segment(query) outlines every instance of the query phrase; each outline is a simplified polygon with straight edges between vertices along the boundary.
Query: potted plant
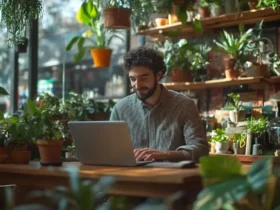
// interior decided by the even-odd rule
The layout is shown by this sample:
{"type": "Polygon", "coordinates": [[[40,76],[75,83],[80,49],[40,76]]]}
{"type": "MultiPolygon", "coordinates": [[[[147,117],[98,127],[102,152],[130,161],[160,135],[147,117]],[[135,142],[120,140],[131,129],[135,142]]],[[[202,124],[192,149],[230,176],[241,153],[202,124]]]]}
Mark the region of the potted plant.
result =
{"type": "Polygon", "coordinates": [[[233,134],[233,150],[235,155],[240,154],[245,154],[246,137],[246,133],[237,133],[233,134]]]}
{"type": "Polygon", "coordinates": [[[221,15],[223,11],[223,4],[222,0],[213,0],[213,1],[210,5],[211,16],[214,17],[221,15]]]}
{"type": "Polygon", "coordinates": [[[172,82],[189,82],[192,80],[190,66],[191,68],[191,63],[188,59],[188,56],[191,55],[192,49],[187,40],[183,39],[182,38],[179,42],[173,43],[168,41],[165,41],[164,46],[164,61],[166,65],[167,69],[167,73],[170,78],[172,82]]]}
{"type": "Polygon", "coordinates": [[[3,129],[4,135],[6,139],[7,148],[7,152],[11,163],[20,164],[28,164],[31,158],[31,153],[28,149],[29,145],[33,138],[33,132],[32,127],[26,119],[26,115],[28,114],[25,109],[23,114],[19,116],[13,116],[1,119],[1,124],[3,125],[3,129]]]}
{"type": "Polygon", "coordinates": [[[210,17],[210,1],[208,0],[200,0],[200,4],[199,13],[201,17],[202,18],[206,18],[210,17]]]}
{"type": "Polygon", "coordinates": [[[73,157],[74,153],[73,155],[75,147],[71,145],[69,145],[64,149],[65,153],[65,159],[73,159],[73,157]]]}
{"type": "Polygon", "coordinates": [[[232,93],[228,94],[229,99],[230,97],[231,102],[227,102],[225,106],[225,108],[230,110],[229,113],[229,118],[231,122],[235,123],[235,125],[240,121],[244,121],[245,119],[245,112],[246,111],[242,110],[242,101],[240,99],[240,95],[237,93],[232,93]]]}
{"type": "Polygon", "coordinates": [[[8,46],[12,46],[21,45],[24,43],[23,45],[27,44],[25,36],[26,30],[30,22],[30,21],[38,19],[42,14],[43,9],[43,5],[41,0],[35,0],[31,1],[27,0],[17,0],[19,1],[11,0],[5,0],[3,1],[2,1],[0,6],[1,14],[1,19],[5,24],[7,28],[7,42],[8,46]]]}
{"type": "Polygon", "coordinates": [[[83,121],[87,120],[86,101],[86,97],[85,95],[81,95],[77,93],[74,92],[70,92],[66,98],[65,103],[65,107],[68,107],[68,114],[70,119],[72,120],[76,120],[83,121]]]}
{"type": "Polygon", "coordinates": [[[254,155],[258,155],[257,153],[261,153],[263,148],[262,148],[265,143],[265,137],[263,134],[267,131],[268,127],[268,119],[262,116],[258,119],[252,117],[248,119],[247,120],[247,130],[251,133],[252,133],[254,139],[253,152],[254,155]],[[255,150],[255,154],[254,151],[254,149],[255,150]],[[254,148],[255,146],[255,149],[254,148]]]}
{"type": "Polygon", "coordinates": [[[124,40],[114,32],[114,31],[110,29],[106,29],[98,11],[97,6],[92,3],[92,1],[85,1],[81,6],[77,14],[78,21],[85,25],[91,28],[81,35],[73,37],[66,47],[67,51],[71,50],[75,43],[77,45],[78,51],[74,57],[74,62],[80,62],[86,52],[90,51],[93,59],[95,68],[108,68],[110,65],[112,51],[109,47],[111,42],[115,37],[124,40]],[[87,40],[90,42],[90,45],[85,45],[87,40]]]}
{"type": "Polygon", "coordinates": [[[205,45],[195,45],[193,48],[193,52],[191,57],[191,61],[192,77],[194,82],[204,81],[206,76],[207,76],[207,68],[210,63],[208,60],[208,53],[209,53],[211,49],[208,45],[204,44],[205,45]]]}
{"type": "Polygon", "coordinates": [[[234,78],[238,78],[239,74],[240,57],[242,56],[245,45],[246,44],[249,37],[251,36],[253,29],[250,29],[245,32],[240,32],[239,36],[237,37],[236,37],[232,34],[231,34],[224,30],[222,34],[220,36],[220,42],[214,40],[214,43],[223,51],[228,54],[224,57],[224,62],[225,72],[226,78],[232,79],[234,78]]]}
{"type": "Polygon", "coordinates": [[[225,132],[225,130],[220,128],[216,128],[218,129],[212,131],[211,133],[211,137],[210,142],[215,142],[215,148],[216,154],[226,154],[228,151],[230,146],[229,143],[230,138],[229,137],[225,132]]]}
{"type": "Polygon", "coordinates": [[[256,9],[258,4],[258,0],[249,0],[248,3],[250,10],[256,9]]]}
{"type": "Polygon", "coordinates": [[[280,76],[280,58],[278,54],[279,53],[270,53],[269,56],[269,68],[275,75],[280,76]]]}
{"type": "Polygon", "coordinates": [[[105,5],[105,7],[103,10],[104,26],[105,28],[118,29],[126,29],[130,28],[130,16],[131,12],[130,5],[130,1],[128,0],[108,0],[105,5]]]}

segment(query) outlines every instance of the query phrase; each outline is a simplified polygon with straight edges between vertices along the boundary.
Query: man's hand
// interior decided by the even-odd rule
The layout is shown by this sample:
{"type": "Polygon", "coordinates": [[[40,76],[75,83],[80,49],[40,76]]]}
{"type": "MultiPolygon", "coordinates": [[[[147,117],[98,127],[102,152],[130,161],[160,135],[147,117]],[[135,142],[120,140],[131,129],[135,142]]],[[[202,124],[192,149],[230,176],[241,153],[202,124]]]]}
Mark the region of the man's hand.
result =
{"type": "Polygon", "coordinates": [[[147,148],[142,148],[144,149],[134,149],[134,151],[135,157],[137,161],[155,161],[155,160],[159,161],[168,160],[169,158],[169,153],[167,151],[163,151],[155,150],[147,148]]]}

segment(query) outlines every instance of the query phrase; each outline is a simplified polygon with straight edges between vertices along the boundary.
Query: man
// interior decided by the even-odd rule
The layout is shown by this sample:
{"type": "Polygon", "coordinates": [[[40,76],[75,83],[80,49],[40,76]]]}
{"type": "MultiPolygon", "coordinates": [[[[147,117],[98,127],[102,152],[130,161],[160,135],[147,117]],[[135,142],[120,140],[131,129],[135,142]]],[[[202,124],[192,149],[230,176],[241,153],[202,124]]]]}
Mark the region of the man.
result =
{"type": "Polygon", "coordinates": [[[209,153],[209,149],[204,129],[197,109],[193,101],[182,94],[167,89],[162,85],[158,83],[166,71],[166,67],[162,57],[154,50],[145,46],[130,50],[124,57],[124,70],[128,71],[128,74],[132,88],[134,89],[135,93],[124,98],[116,104],[111,114],[110,121],[124,121],[128,123],[129,129],[133,143],[136,160],[176,161],[187,160],[191,160],[198,161],[200,157],[209,153]]]}

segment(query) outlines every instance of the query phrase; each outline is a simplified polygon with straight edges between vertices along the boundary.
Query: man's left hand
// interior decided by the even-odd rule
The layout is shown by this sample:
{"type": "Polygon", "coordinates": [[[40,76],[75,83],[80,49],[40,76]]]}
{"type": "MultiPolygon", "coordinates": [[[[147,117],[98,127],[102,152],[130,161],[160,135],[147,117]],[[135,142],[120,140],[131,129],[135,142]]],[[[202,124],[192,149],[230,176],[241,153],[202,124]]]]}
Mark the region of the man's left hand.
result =
{"type": "Polygon", "coordinates": [[[167,151],[163,151],[146,148],[142,148],[144,149],[134,149],[134,151],[135,157],[137,161],[155,161],[155,160],[159,161],[168,160],[168,153],[167,151]]]}

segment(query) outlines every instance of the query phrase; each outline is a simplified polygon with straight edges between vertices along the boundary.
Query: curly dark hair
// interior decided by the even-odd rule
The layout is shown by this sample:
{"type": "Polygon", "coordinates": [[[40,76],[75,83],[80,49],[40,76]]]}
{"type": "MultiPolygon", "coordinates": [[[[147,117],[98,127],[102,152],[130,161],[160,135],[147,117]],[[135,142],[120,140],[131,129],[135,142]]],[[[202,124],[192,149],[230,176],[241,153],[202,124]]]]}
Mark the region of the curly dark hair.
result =
{"type": "Polygon", "coordinates": [[[162,56],[155,50],[151,48],[143,46],[139,47],[131,50],[124,55],[124,57],[123,66],[124,70],[129,71],[134,67],[146,67],[153,71],[155,75],[162,70],[163,74],[161,75],[164,75],[166,71],[166,67],[162,56]]]}

